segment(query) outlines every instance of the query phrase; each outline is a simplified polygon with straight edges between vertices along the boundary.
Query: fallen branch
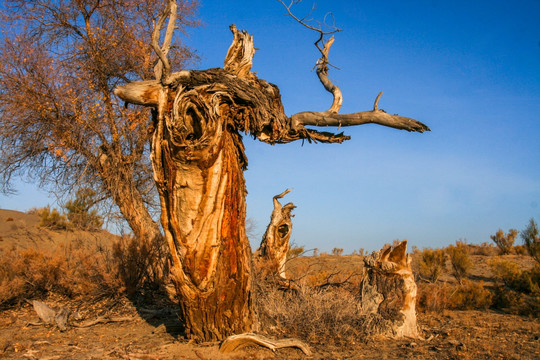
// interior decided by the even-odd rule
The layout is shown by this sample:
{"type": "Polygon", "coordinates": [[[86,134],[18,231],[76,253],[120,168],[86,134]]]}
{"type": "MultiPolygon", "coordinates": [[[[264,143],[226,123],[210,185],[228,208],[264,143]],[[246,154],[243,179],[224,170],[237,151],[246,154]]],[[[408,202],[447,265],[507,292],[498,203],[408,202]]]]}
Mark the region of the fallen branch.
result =
{"type": "Polygon", "coordinates": [[[103,324],[113,322],[119,322],[130,321],[134,320],[134,317],[115,317],[101,316],[94,320],[92,320],[86,321],[80,324],[72,324],[73,326],[81,328],[84,328],[92,326],[103,323],[103,324]]]}
{"type": "Polygon", "coordinates": [[[277,349],[291,347],[300,349],[306,356],[312,356],[312,353],[308,346],[308,345],[297,339],[291,338],[287,339],[275,340],[270,339],[263,336],[251,333],[244,333],[246,334],[233,335],[224,340],[220,347],[220,353],[229,353],[245,346],[252,345],[258,345],[267,348],[275,352],[277,349]]]}

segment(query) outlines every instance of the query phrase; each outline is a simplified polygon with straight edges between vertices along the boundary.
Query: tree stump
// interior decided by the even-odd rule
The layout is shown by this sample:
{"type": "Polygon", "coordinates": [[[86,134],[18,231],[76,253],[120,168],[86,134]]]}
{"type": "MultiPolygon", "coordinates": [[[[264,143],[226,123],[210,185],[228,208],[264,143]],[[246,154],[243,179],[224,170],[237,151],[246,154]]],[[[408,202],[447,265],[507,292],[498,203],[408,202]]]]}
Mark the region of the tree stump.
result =
{"type": "Polygon", "coordinates": [[[406,254],[407,246],[406,240],[395,247],[391,247],[375,252],[364,258],[364,275],[360,289],[360,302],[363,312],[375,315],[382,320],[378,325],[377,333],[396,338],[409,337],[414,338],[418,337],[415,307],[417,288],[411,268],[411,257],[406,254]]]}
{"type": "Polygon", "coordinates": [[[272,212],[270,221],[262,240],[259,248],[255,253],[255,257],[267,262],[272,268],[269,270],[278,275],[282,278],[286,278],[285,266],[287,259],[287,255],[290,248],[289,240],[291,235],[292,225],[292,221],[291,217],[295,217],[290,213],[296,206],[292,203],[288,203],[284,206],[278,201],[292,190],[288,188],[286,191],[273,197],[274,208],[272,212]]]}

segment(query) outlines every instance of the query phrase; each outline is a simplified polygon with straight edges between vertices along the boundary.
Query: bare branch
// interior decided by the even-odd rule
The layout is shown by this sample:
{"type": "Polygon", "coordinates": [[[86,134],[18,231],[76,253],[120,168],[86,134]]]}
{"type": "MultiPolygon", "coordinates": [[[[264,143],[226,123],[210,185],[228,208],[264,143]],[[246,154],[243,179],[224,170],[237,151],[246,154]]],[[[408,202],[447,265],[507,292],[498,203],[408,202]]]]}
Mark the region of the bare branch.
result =
{"type": "MultiPolygon", "coordinates": [[[[325,35],[330,35],[343,30],[338,28],[335,25],[335,19],[331,13],[327,13],[324,18],[323,24],[331,30],[327,31],[324,31],[320,22],[318,27],[311,26],[305,21],[306,17],[300,19],[292,13],[291,8],[294,4],[301,2],[299,1],[293,1],[287,6],[282,0],[278,0],[285,8],[290,16],[300,24],[309,29],[319,33],[319,37],[315,44],[321,55],[316,64],[317,69],[316,73],[324,87],[328,91],[333,94],[333,102],[328,112],[336,113],[340,110],[343,100],[341,91],[338,86],[333,84],[328,77],[328,65],[330,65],[328,58],[330,48],[334,41],[334,36],[330,37],[326,42],[324,39],[325,35]],[[326,20],[330,16],[332,19],[333,25],[327,25],[326,20]]],[[[313,12],[314,8],[313,7],[309,14],[313,12]]]]}
{"type": "Polygon", "coordinates": [[[160,80],[163,85],[168,84],[171,68],[167,55],[170,49],[172,38],[174,32],[177,15],[177,7],[176,0],[168,0],[166,7],[155,25],[152,34],[152,38],[151,45],[159,59],[154,69],[156,79],[160,80]],[[168,17],[168,23],[162,46],[159,45],[161,31],[168,17]]]}
{"type": "Polygon", "coordinates": [[[428,126],[416,120],[398,115],[391,115],[382,110],[374,110],[347,114],[338,114],[330,112],[303,112],[295,114],[291,116],[292,124],[292,128],[300,128],[303,126],[334,126],[338,127],[345,126],[352,126],[372,123],[403,130],[419,132],[430,131],[428,126]]]}

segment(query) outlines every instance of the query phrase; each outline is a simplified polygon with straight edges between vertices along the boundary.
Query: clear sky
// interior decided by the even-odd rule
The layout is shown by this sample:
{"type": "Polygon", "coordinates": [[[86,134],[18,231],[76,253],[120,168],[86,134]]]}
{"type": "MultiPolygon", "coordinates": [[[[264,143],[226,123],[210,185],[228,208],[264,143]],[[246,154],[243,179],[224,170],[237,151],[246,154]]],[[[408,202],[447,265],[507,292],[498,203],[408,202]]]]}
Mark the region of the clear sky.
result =
{"type": "MultiPolygon", "coordinates": [[[[254,220],[257,234],[252,244],[256,248],[272,212],[272,197],[289,187],[294,190],[282,200],[295,202],[292,242],[329,252],[334,247],[344,248],[346,253],[359,248],[374,250],[395,239],[405,239],[420,248],[445,246],[459,239],[474,243],[488,242],[497,229],[524,228],[531,217],[540,222],[540,2],[515,0],[467,1],[394,1],[334,0],[317,2],[313,18],[322,19],[327,12],[333,12],[336,24],[345,31],[338,33],[330,54],[330,61],[341,70],[331,70],[330,77],[341,88],[344,98],[341,113],[370,110],[379,91],[385,91],[378,106],[388,112],[415,118],[429,125],[433,132],[418,134],[372,125],[342,128],[353,139],[343,144],[293,144],[271,146],[245,137],[249,166],[245,174],[248,191],[248,216],[254,220]]],[[[323,88],[312,69],[318,56],[314,43],[317,35],[295,23],[277,0],[219,1],[201,0],[200,17],[206,26],[192,30],[187,41],[200,55],[199,69],[222,66],[224,57],[233,37],[227,27],[233,23],[253,34],[257,50],[253,69],[260,77],[279,86],[286,113],[290,115],[304,110],[325,111],[333,99],[323,88]]],[[[53,202],[30,186],[20,185],[18,196],[0,197],[0,207],[21,210],[53,202]]],[[[306,15],[314,2],[306,0],[292,9],[300,16],[306,15]]]]}

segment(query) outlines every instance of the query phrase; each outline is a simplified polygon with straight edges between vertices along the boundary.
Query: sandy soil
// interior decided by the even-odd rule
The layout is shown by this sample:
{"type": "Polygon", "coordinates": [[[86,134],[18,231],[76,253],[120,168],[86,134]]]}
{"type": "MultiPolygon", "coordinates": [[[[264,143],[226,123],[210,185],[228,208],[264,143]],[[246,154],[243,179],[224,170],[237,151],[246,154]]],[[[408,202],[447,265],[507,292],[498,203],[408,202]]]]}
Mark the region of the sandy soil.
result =
{"type": "MultiPolygon", "coordinates": [[[[282,349],[275,352],[257,347],[248,347],[231,354],[219,354],[219,344],[193,344],[184,339],[182,325],[178,319],[176,305],[165,298],[156,298],[154,293],[144,298],[131,299],[123,298],[89,302],[81,300],[70,300],[52,295],[42,300],[51,307],[65,308],[73,312],[68,329],[64,332],[51,325],[31,325],[38,322],[38,317],[32,306],[27,303],[0,312],[0,358],[13,359],[215,359],[301,359],[308,358],[298,349],[282,349]],[[97,324],[87,327],[76,326],[104,317],[121,321],[97,324]]],[[[441,313],[418,313],[418,321],[423,339],[392,340],[386,339],[361,339],[344,347],[323,346],[311,344],[314,359],[540,359],[540,320],[490,311],[445,311],[441,313]]],[[[104,234],[97,233],[85,234],[69,232],[59,233],[38,228],[39,219],[35,216],[7,210],[0,210],[0,257],[5,247],[49,246],[83,236],[89,236],[87,241],[98,241],[104,234]]],[[[329,256],[317,262],[331,270],[340,264],[350,270],[360,257],[350,256],[345,257],[329,256]]],[[[473,276],[483,280],[489,279],[481,265],[473,276]]],[[[477,263],[486,262],[479,257],[477,263]]]]}

